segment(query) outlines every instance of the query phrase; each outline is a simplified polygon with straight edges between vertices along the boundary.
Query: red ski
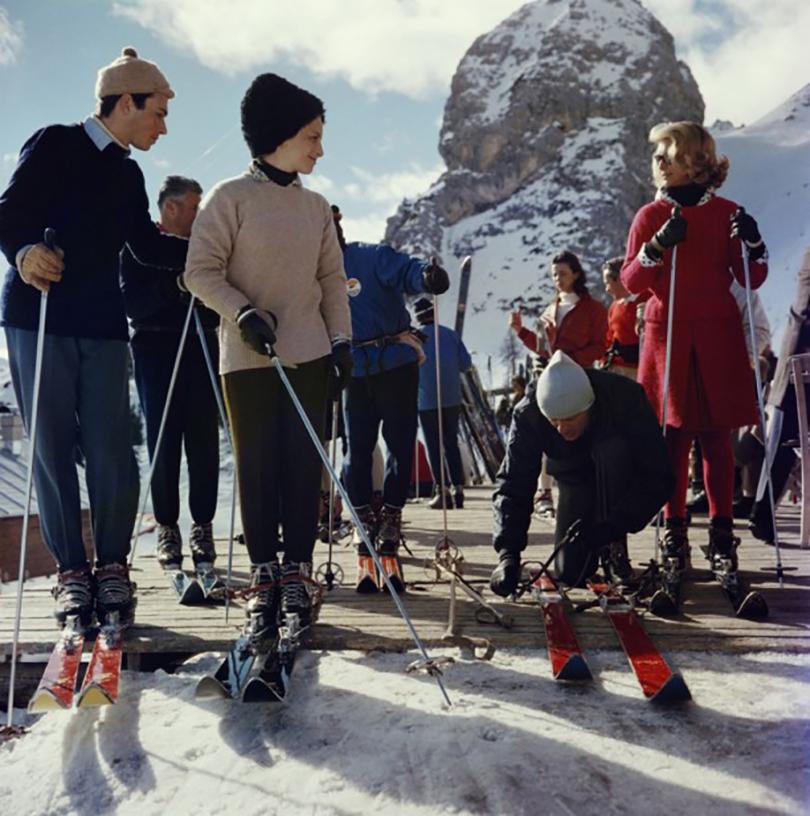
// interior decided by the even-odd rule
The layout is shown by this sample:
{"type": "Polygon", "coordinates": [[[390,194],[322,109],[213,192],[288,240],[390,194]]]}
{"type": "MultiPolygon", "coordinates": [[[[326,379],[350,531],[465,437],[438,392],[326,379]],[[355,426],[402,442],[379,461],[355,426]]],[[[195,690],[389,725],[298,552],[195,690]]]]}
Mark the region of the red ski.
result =
{"type": "Polygon", "coordinates": [[[58,640],[54,647],[42,677],[35,693],[29,701],[28,712],[35,713],[58,709],[69,709],[72,705],[84,644],[84,630],[77,622],[68,623],[62,631],[58,640]]]}
{"type": "Polygon", "coordinates": [[[684,702],[691,699],[690,691],[680,674],[673,672],[643,627],[639,618],[628,601],[611,586],[603,582],[588,581],[588,587],[596,596],[600,607],[610,621],[618,637],[645,696],[650,701],[662,703],[684,702]]]}
{"type": "Polygon", "coordinates": [[[565,601],[558,588],[547,574],[541,572],[532,583],[532,596],[541,605],[546,635],[547,647],[554,680],[577,681],[592,680],[592,675],[579,645],[573,628],[565,610],[565,601]]]}
{"type": "Polygon", "coordinates": [[[101,627],[96,639],[88,668],[84,678],[77,703],[78,708],[115,704],[118,700],[120,675],[123,651],[122,646],[123,636],[121,627],[115,624],[108,624],[101,627]]]}

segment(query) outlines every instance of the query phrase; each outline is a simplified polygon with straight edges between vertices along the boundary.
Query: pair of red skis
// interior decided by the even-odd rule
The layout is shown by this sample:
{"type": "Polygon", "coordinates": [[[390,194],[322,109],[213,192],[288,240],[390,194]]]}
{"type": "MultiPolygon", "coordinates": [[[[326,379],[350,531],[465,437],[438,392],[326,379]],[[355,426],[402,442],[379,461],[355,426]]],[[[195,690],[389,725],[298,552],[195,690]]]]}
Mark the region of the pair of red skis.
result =
{"type": "Polygon", "coordinates": [[[71,708],[76,696],[76,706],[80,708],[114,704],[118,699],[122,658],[122,628],[115,623],[105,624],[98,629],[89,664],[77,696],[76,688],[86,635],[85,631],[77,622],[69,620],[54,647],[37,689],[29,703],[28,710],[33,713],[71,708]]]}
{"type": "MultiPolygon", "coordinates": [[[[638,616],[629,602],[607,583],[591,581],[587,585],[596,597],[596,601],[613,626],[646,699],[658,703],[676,703],[691,700],[691,694],[681,675],[673,671],[643,627],[638,616]]],[[[548,651],[554,678],[558,680],[584,681],[592,679],[592,675],[579,644],[566,611],[566,602],[553,580],[542,572],[532,583],[532,595],[541,606],[546,634],[548,651]]]]}

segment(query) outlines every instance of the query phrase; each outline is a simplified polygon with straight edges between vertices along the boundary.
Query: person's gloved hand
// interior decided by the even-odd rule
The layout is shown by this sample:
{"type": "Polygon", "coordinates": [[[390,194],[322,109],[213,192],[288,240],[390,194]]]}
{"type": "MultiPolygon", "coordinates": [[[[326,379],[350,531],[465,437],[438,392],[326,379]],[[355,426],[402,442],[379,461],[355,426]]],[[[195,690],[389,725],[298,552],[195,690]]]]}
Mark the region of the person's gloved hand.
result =
{"type": "Polygon", "coordinates": [[[275,332],[277,325],[277,319],[273,313],[247,305],[241,309],[237,315],[236,322],[240,330],[242,340],[252,349],[260,354],[268,354],[268,346],[272,348],[277,340],[275,332]]]}
{"type": "Polygon", "coordinates": [[[497,595],[501,597],[507,597],[517,590],[521,572],[520,554],[502,549],[499,553],[499,562],[493,571],[490,578],[490,588],[497,595]]]}
{"type": "Polygon", "coordinates": [[[55,246],[52,250],[44,243],[38,243],[29,248],[21,261],[19,272],[20,276],[25,283],[34,287],[42,292],[48,292],[52,283],[57,283],[61,280],[64,267],[63,259],[65,254],[62,249],[55,246]]]}
{"type": "Polygon", "coordinates": [[[430,264],[423,270],[422,278],[425,291],[431,294],[439,295],[445,293],[449,288],[450,283],[448,274],[442,267],[438,265],[436,258],[431,258],[430,264]]]}
{"type": "Polygon", "coordinates": [[[653,238],[650,242],[654,248],[660,252],[673,247],[686,239],[688,223],[681,213],[680,207],[673,207],[672,216],[665,223],[655,234],[653,238]]]}
{"type": "Polygon", "coordinates": [[[758,246],[762,242],[762,238],[756,220],[741,207],[731,216],[731,237],[743,240],[750,247],[758,246]]]}
{"type": "Polygon", "coordinates": [[[191,296],[190,292],[186,286],[184,280],[182,272],[181,274],[167,278],[163,285],[166,298],[170,300],[174,300],[178,299],[182,302],[187,304],[191,296]]]}
{"type": "Polygon", "coordinates": [[[616,531],[608,522],[588,522],[582,519],[577,519],[571,524],[566,532],[565,536],[569,545],[576,545],[580,547],[585,547],[590,551],[596,553],[606,548],[612,540],[616,538],[616,531]]]}
{"type": "Polygon", "coordinates": [[[329,390],[329,400],[336,401],[345,387],[349,384],[352,374],[354,364],[351,344],[347,341],[342,341],[334,344],[332,348],[329,390]]]}

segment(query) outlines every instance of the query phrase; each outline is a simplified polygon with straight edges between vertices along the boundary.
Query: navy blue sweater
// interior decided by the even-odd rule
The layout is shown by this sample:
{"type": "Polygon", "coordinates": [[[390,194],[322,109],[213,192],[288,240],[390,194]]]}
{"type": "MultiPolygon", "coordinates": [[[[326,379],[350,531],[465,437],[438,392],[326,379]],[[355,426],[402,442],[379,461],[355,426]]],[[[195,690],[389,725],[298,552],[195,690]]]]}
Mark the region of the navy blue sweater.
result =
{"type": "Polygon", "coordinates": [[[142,263],[179,270],[184,267],[188,241],[161,234],[150,217],[143,175],[136,162],[114,143],[99,151],[81,124],[48,126],[36,132],[23,147],[14,175],[0,200],[0,246],[10,265],[2,288],[2,325],[33,330],[37,328],[40,292],[22,281],[15,267],[17,252],[27,245],[41,243],[45,227],[55,228],[57,244],[65,251],[63,279],[51,287],[45,331],[53,335],[126,340],[128,335],[123,300],[119,285],[119,253],[126,243],[142,263]]]}

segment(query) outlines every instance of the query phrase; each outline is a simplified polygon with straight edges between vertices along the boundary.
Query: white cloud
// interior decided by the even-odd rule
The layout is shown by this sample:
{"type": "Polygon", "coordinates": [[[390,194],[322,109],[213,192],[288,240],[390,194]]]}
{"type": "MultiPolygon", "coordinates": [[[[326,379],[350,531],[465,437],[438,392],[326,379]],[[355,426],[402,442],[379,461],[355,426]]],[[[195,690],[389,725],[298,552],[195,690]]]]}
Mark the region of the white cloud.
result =
{"type": "Polygon", "coordinates": [[[646,4],[674,35],[679,56],[691,67],[706,102],[706,120],[709,124],[716,119],[729,119],[738,124],[751,122],[770,111],[810,80],[807,58],[807,44],[810,39],[810,4],[796,0],[712,0],[708,3],[697,0],[645,0],[646,4]]]}
{"type": "Polygon", "coordinates": [[[330,177],[320,174],[312,174],[304,177],[303,182],[307,188],[319,193],[325,197],[329,198],[335,188],[335,183],[330,177]]]}
{"type": "Polygon", "coordinates": [[[404,198],[412,198],[424,192],[439,176],[445,169],[442,163],[425,169],[417,164],[412,164],[407,169],[389,173],[373,173],[358,167],[352,167],[352,172],[358,181],[345,184],[342,191],[348,198],[379,204],[391,204],[395,206],[404,198]]]}
{"type": "Polygon", "coordinates": [[[21,23],[13,21],[10,17],[6,9],[0,6],[0,66],[13,64],[15,62],[23,44],[23,28],[21,23]]]}
{"type": "Polygon", "coordinates": [[[369,215],[354,217],[344,214],[341,223],[347,241],[357,241],[369,243],[380,243],[384,236],[386,219],[391,213],[377,212],[369,215]]]}
{"type": "Polygon", "coordinates": [[[153,31],[155,35],[183,50],[192,51],[203,64],[228,74],[257,69],[284,58],[323,77],[340,77],[362,92],[395,91],[415,98],[447,91],[455,67],[475,37],[487,31],[523,4],[520,0],[493,0],[471,3],[461,0],[294,0],[231,0],[225,12],[219,0],[120,0],[114,5],[115,12],[153,31]]]}

